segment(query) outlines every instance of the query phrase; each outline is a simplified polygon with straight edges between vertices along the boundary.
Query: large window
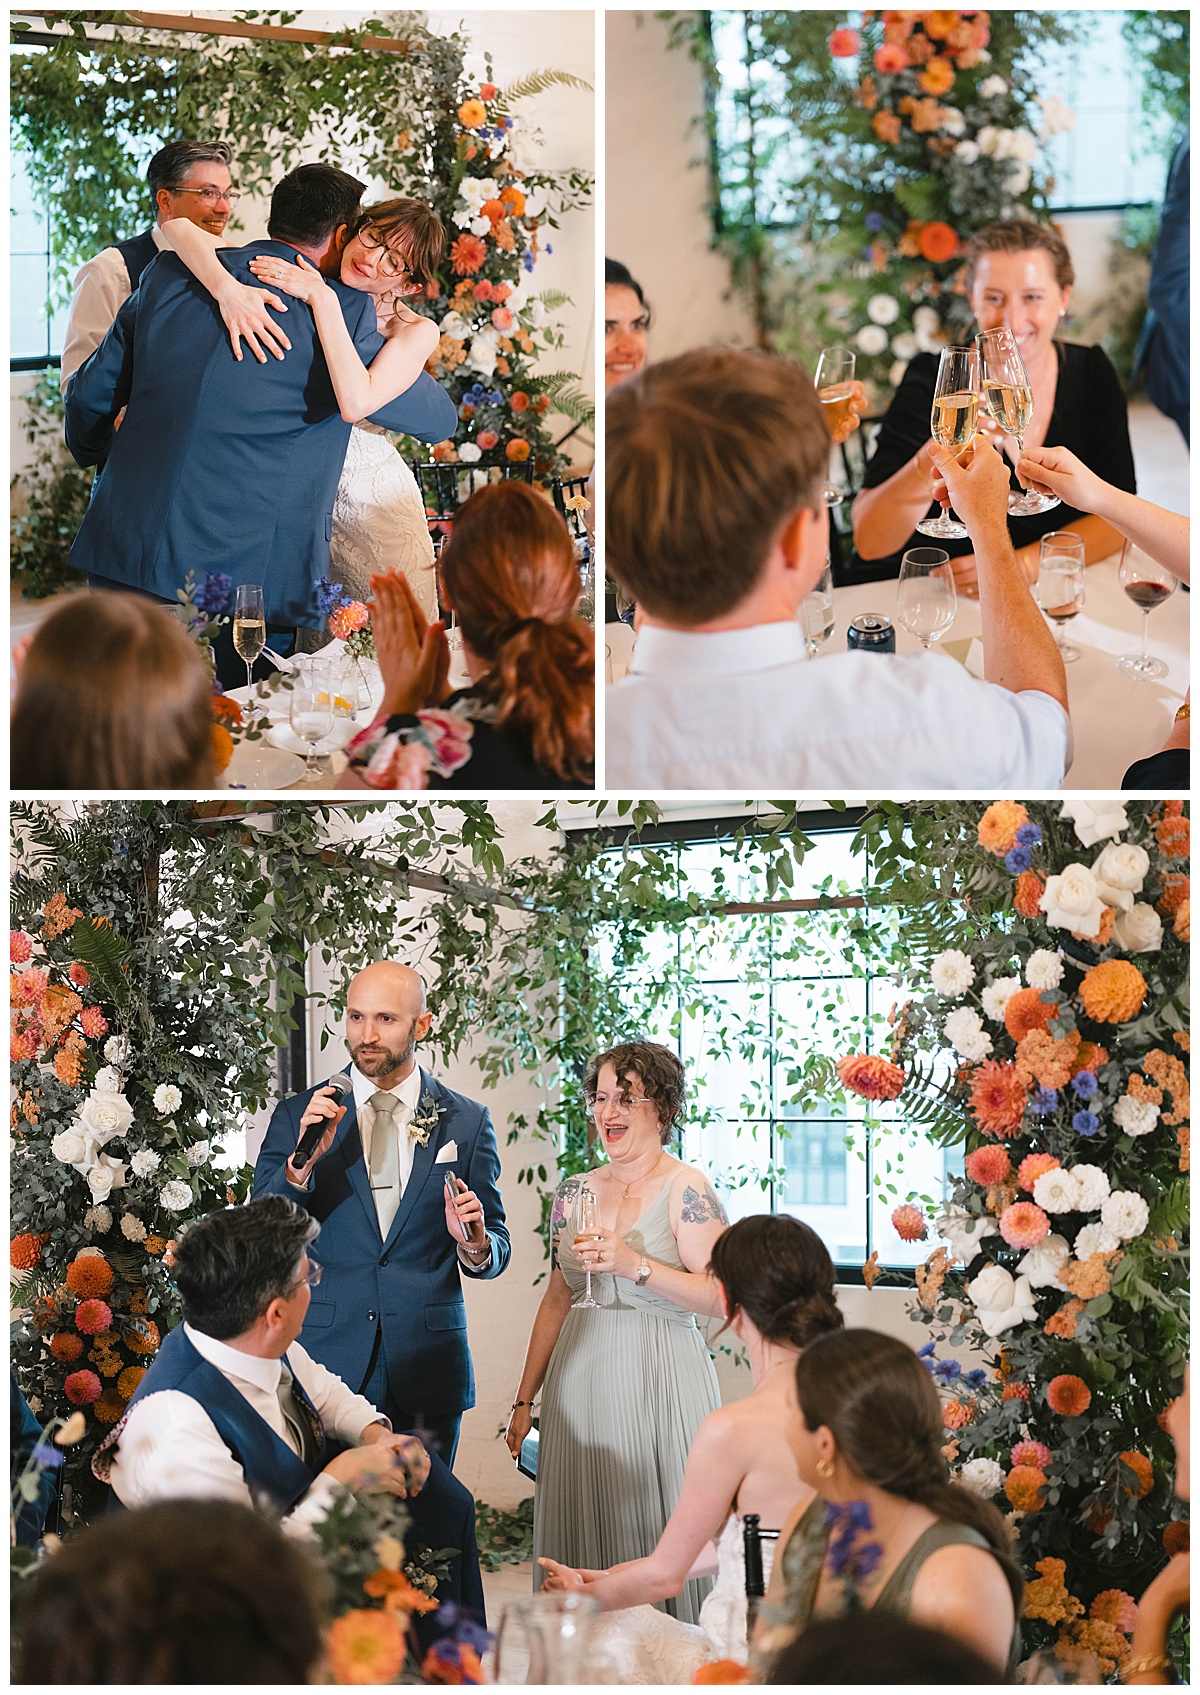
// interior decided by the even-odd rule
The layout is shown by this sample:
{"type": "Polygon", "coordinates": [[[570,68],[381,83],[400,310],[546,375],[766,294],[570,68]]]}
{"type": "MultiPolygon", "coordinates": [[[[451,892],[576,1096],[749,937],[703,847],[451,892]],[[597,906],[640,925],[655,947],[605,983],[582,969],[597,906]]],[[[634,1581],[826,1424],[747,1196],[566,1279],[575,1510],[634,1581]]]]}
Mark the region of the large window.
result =
{"type": "Polygon", "coordinates": [[[51,312],[48,305],[52,294],[49,231],[46,215],[34,192],[20,153],[14,149],[11,154],[10,256],[10,356],[14,362],[50,364],[61,354],[67,317],[65,306],[51,312]]]}
{"type": "Polygon", "coordinates": [[[655,934],[644,967],[629,984],[631,998],[657,982],[659,1009],[648,1035],[677,1049],[687,1066],[691,1106],[680,1152],[710,1172],[733,1218],[769,1209],[799,1216],[820,1233],[838,1266],[855,1273],[875,1249],[882,1264],[911,1268],[927,1257],[929,1246],[901,1241],[891,1223],[890,1212],[912,1192],[940,1202],[948,1170],[959,1169],[960,1152],[948,1153],[906,1123],[902,1104],[870,1108],[854,1096],[844,1105],[828,1064],[850,1051],[882,1051],[900,991],[887,972],[899,940],[899,914],[871,902],[869,866],[851,847],[854,831],[829,813],[804,821],[815,843],[787,897],[793,901],[829,897],[855,903],[825,911],[781,911],[781,893],[769,901],[752,855],[733,859],[728,834],[713,826],[692,827],[687,838],[655,843],[678,890],[750,908],[655,934]]]}

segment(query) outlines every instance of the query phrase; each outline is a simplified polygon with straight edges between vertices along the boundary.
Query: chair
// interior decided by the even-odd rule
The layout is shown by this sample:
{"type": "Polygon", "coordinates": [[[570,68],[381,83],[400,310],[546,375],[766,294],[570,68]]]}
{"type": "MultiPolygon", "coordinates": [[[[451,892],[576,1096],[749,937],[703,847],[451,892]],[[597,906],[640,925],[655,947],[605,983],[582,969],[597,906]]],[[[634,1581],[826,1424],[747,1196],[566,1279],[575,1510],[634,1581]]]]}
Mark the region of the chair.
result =
{"type": "Polygon", "coordinates": [[[578,509],[569,509],[566,504],[567,500],[575,498],[587,498],[588,474],[552,478],[551,491],[555,507],[565,519],[572,534],[577,539],[587,538],[587,528],[583,512],[578,509]]]}
{"type": "Polygon", "coordinates": [[[780,1530],[764,1530],[760,1528],[760,1516],[755,1514],[746,1514],[743,1518],[743,1544],[745,1571],[745,1587],[747,1599],[747,1633],[748,1639],[753,1629],[759,1605],[765,1594],[762,1548],[763,1541],[778,1541],[780,1530]]]}
{"type": "Polygon", "coordinates": [[[523,463],[478,468],[458,463],[408,461],[417,482],[431,527],[451,521],[456,511],[476,488],[486,483],[515,479],[528,482],[532,479],[533,461],[532,456],[523,463]]]}

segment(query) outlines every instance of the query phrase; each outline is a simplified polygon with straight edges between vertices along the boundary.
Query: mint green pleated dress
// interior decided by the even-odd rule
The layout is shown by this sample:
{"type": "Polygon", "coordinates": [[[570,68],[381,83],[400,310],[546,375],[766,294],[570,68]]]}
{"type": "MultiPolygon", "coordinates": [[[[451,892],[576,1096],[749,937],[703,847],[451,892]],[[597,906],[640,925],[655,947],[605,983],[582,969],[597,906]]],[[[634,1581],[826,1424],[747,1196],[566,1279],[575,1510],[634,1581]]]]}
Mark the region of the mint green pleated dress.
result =
{"type": "MultiPolygon", "coordinates": [[[[534,1558],[549,1557],[572,1566],[599,1569],[646,1556],[653,1551],[678,1498],[688,1453],[701,1420],[721,1404],[716,1372],[694,1315],[632,1282],[604,1273],[591,1277],[596,1309],[570,1309],[552,1355],[542,1391],[534,1531],[534,1558]]],[[[640,1254],[685,1271],[670,1224],[668,1183],[624,1238],[640,1254]]],[[[660,1604],[671,1616],[694,1624],[713,1579],[689,1580],[680,1595],[660,1604]]],[[[577,1299],[584,1292],[585,1274],[564,1231],[557,1263],[577,1299]]],[[[541,1570],[534,1564],[534,1587],[540,1586],[541,1570]]]]}

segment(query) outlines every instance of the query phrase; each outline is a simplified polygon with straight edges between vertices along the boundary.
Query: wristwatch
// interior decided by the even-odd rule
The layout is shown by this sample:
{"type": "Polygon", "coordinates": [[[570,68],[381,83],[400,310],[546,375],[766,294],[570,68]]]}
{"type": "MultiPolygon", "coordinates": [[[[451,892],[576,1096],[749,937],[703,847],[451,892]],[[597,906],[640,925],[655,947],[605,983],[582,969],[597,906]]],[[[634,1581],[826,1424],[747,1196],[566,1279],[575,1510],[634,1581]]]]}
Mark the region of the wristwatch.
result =
{"type": "Polygon", "coordinates": [[[652,1272],[651,1262],[643,1255],[635,1281],[635,1286],[642,1287],[648,1282],[652,1272]]]}

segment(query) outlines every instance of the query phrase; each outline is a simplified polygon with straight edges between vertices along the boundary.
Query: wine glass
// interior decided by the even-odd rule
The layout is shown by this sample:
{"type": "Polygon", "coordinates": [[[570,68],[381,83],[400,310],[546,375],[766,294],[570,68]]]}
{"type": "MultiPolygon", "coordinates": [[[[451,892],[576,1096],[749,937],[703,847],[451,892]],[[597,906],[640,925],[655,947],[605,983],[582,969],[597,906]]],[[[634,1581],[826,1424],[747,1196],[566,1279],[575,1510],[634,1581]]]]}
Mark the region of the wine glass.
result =
{"type": "Polygon", "coordinates": [[[262,585],[242,584],[236,588],[233,634],[234,647],[247,665],[247,689],[251,689],[253,665],[266,645],[266,626],[262,585]]]}
{"type": "MultiPolygon", "coordinates": [[[[983,399],[994,421],[1003,432],[1016,438],[1019,449],[1023,449],[1023,437],[1033,415],[1033,401],[1031,385],[1013,333],[1006,325],[977,334],[976,339],[980,355],[983,399]]],[[[1010,515],[1029,516],[1048,510],[1060,503],[1058,497],[1040,494],[1033,490],[1021,491],[1012,490],[1009,495],[1007,509],[1010,515]]]]}
{"type": "MultiPolygon", "coordinates": [[[[600,1229],[600,1211],[598,1197],[584,1186],[579,1192],[574,1211],[574,1237],[577,1250],[580,1239],[596,1237],[600,1229]]],[[[591,1273],[590,1268],[585,1271],[585,1297],[572,1304],[580,1308],[593,1308],[599,1305],[592,1297],[591,1284],[591,1273]]]]}
{"type": "Polygon", "coordinates": [[[799,620],[805,637],[809,656],[815,656],[819,648],[833,633],[835,626],[835,613],[831,566],[827,553],[825,570],[801,603],[799,620]]]}
{"type": "MultiPolygon", "coordinates": [[[[822,350],[817,367],[815,386],[824,411],[825,420],[832,436],[850,417],[857,356],[848,349],[827,348],[822,350]]],[[[822,498],[827,506],[838,505],[844,498],[844,491],[828,480],[822,491],[822,498]]]]}
{"type": "Polygon", "coordinates": [[[1085,598],[1085,571],[1084,542],[1076,533],[1065,531],[1047,533],[1040,542],[1037,600],[1045,615],[1054,623],[1056,643],[1064,663],[1072,663],[1080,657],[1080,650],[1062,641],[1063,626],[1083,609],[1085,598]]]}
{"type": "Polygon", "coordinates": [[[1126,673],[1150,680],[1167,676],[1169,667],[1162,661],[1147,654],[1148,620],[1150,611],[1168,598],[1177,587],[1177,578],[1126,539],[1123,547],[1118,579],[1126,594],[1144,614],[1142,647],[1139,655],[1122,657],[1117,663],[1117,668],[1126,673]]]}
{"type": "Polygon", "coordinates": [[[953,623],[956,614],[957,594],[948,555],[942,550],[934,548],[915,548],[904,552],[898,581],[897,614],[900,623],[919,639],[926,651],[953,623]]]}
{"type": "Polygon", "coordinates": [[[305,763],[305,777],[310,780],[319,773],[320,761],[315,752],[316,745],[332,731],[334,719],[333,691],[326,670],[314,666],[296,674],[292,687],[289,710],[290,725],[295,735],[309,745],[305,763]]]}
{"type": "MultiPolygon", "coordinates": [[[[974,347],[949,347],[941,352],[931,412],[931,435],[940,446],[956,453],[966,447],[974,437],[979,405],[979,356],[974,347]]],[[[922,534],[945,539],[963,539],[969,534],[966,528],[948,508],[935,519],[921,519],[915,527],[922,534]]]]}

